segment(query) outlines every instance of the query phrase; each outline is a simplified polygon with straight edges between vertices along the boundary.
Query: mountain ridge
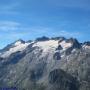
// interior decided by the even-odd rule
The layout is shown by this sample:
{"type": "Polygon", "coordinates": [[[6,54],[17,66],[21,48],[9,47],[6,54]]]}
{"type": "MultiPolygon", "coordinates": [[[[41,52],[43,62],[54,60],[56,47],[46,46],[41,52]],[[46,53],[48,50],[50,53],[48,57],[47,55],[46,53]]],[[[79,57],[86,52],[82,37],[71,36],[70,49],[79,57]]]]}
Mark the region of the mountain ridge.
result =
{"type": "Polygon", "coordinates": [[[0,87],[10,87],[14,86],[18,88],[20,90],[90,90],[90,72],[90,47],[89,42],[86,42],[82,44],[76,39],[72,38],[67,39],[63,37],[56,37],[52,38],[42,37],[32,41],[26,42],[20,39],[12,44],[10,45],[13,47],[5,47],[5,49],[0,52],[0,87]]]}
{"type": "Polygon", "coordinates": [[[44,36],[41,37],[34,39],[36,40],[31,40],[25,41],[21,39],[19,39],[15,41],[10,44],[9,44],[3,48],[1,49],[0,50],[1,51],[5,48],[9,47],[13,45],[17,42],[20,41],[21,43],[25,43],[38,41],[42,41],[55,40],[60,40],[58,41],[66,40],[67,43],[70,39],[72,43],[74,41],[75,41],[81,44],[81,45],[85,45],[83,44],[90,46],[90,41],[84,41],[83,43],[79,42],[76,38],[68,38],[68,39],[64,37],[51,37],[51,38],[44,36]]]}

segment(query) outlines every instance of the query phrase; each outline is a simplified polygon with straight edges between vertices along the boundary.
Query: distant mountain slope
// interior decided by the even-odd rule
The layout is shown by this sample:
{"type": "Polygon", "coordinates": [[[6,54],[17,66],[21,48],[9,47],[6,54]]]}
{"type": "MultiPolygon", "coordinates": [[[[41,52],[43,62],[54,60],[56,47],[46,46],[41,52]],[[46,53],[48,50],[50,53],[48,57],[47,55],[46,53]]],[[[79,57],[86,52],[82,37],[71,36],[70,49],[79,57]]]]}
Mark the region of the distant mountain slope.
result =
{"type": "Polygon", "coordinates": [[[82,44],[78,42],[79,41],[73,38],[67,39],[63,37],[55,37],[51,38],[45,37],[40,37],[42,38],[38,38],[34,41],[26,42],[22,40],[18,40],[15,42],[9,45],[0,51],[0,87],[16,87],[20,90],[90,90],[90,46],[89,42],[82,43],[82,44]]]}

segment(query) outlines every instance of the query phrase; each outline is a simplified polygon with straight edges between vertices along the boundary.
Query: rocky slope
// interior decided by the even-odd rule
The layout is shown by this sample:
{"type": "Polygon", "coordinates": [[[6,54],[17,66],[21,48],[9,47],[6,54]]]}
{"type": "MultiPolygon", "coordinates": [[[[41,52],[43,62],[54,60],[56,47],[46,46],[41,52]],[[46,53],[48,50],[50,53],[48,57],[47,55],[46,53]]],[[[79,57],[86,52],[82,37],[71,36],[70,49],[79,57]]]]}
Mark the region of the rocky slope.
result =
{"type": "Polygon", "coordinates": [[[38,38],[34,41],[30,41],[26,42],[22,40],[19,40],[9,45],[0,51],[0,87],[17,87],[18,89],[19,90],[90,90],[90,42],[80,43],[75,39],[73,38],[67,39],[63,37],[56,37],[52,38],[43,37],[39,38],[38,38]]]}

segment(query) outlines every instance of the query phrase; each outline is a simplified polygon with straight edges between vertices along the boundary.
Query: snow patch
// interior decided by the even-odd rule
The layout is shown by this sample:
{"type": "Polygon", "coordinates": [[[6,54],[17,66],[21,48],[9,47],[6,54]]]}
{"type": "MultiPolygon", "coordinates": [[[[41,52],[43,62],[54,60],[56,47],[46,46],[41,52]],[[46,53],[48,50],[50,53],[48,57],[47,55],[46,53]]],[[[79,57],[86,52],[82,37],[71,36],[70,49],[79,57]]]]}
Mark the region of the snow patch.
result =
{"type": "Polygon", "coordinates": [[[83,45],[83,48],[88,49],[90,49],[90,46],[86,45],[83,45]]]}
{"type": "Polygon", "coordinates": [[[65,50],[73,45],[70,43],[65,42],[67,41],[63,41],[59,43],[63,49],[64,50],[65,50]]]}
{"type": "Polygon", "coordinates": [[[7,51],[2,54],[1,56],[3,57],[7,57],[13,53],[17,52],[18,51],[22,51],[31,43],[26,43],[24,44],[18,41],[18,42],[15,43],[15,47],[11,48],[7,51]]]}
{"type": "Polygon", "coordinates": [[[17,46],[23,43],[21,41],[17,41],[15,44],[15,46],[17,46]]]}
{"type": "Polygon", "coordinates": [[[58,40],[50,40],[46,41],[41,41],[34,44],[33,47],[36,47],[37,46],[43,49],[43,52],[46,52],[50,50],[55,50],[55,49],[58,45],[58,40]]]}

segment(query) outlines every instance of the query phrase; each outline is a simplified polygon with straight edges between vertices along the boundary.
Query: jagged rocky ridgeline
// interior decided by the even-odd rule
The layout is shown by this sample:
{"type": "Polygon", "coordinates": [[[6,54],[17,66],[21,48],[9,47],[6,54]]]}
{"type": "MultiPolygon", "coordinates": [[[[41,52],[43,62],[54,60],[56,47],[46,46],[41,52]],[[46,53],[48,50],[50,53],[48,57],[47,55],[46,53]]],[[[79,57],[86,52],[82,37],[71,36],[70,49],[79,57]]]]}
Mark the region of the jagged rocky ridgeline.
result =
{"type": "Polygon", "coordinates": [[[90,42],[79,43],[77,39],[71,38],[67,39],[63,37],[57,37],[49,38],[44,36],[40,38],[38,38],[35,40],[34,41],[30,40],[26,42],[20,39],[10,44],[0,51],[0,87],[16,87],[20,90],[90,90],[90,42]]]}

